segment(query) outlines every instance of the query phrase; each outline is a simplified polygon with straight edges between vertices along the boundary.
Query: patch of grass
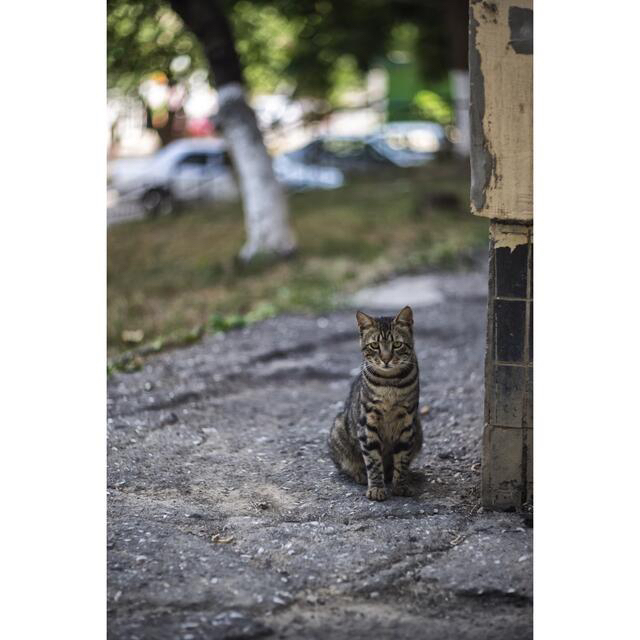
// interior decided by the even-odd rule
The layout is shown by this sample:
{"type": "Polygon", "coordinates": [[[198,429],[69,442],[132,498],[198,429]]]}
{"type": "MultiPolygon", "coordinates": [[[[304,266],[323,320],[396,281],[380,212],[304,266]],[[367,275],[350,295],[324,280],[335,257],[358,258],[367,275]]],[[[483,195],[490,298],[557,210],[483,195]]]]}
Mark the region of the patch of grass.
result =
{"type": "Polygon", "coordinates": [[[154,340],[142,346],[121,353],[109,359],[107,367],[107,373],[110,374],[116,371],[127,372],[131,372],[139,370],[142,366],[146,356],[168,349],[187,345],[197,341],[202,337],[205,331],[204,325],[199,325],[189,330],[184,330],[176,331],[169,335],[156,337],[154,340]]]}
{"type": "Polygon", "coordinates": [[[340,294],[350,293],[365,285],[398,272],[455,266],[468,252],[487,243],[488,223],[471,215],[468,210],[468,173],[464,164],[436,163],[418,170],[399,171],[352,180],[340,190],[293,194],[290,199],[292,222],[298,238],[298,253],[287,261],[241,265],[235,258],[245,238],[241,205],[216,205],[187,212],[183,216],[132,222],[108,228],[108,350],[111,357],[156,345],[173,346],[178,335],[189,335],[193,327],[216,331],[242,326],[285,311],[316,312],[333,308],[340,294]],[[439,193],[452,194],[460,206],[443,208],[432,195],[439,193]],[[131,335],[141,343],[132,345],[131,335]]]}

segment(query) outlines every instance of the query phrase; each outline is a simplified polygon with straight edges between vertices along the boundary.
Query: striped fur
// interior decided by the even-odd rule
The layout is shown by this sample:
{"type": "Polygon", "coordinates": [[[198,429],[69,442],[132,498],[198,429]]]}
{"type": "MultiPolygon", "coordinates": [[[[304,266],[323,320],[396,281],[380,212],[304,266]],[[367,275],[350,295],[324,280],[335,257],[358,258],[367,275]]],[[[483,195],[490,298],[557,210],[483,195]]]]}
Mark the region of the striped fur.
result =
{"type": "Polygon", "coordinates": [[[391,491],[397,495],[411,495],[407,481],[409,465],[422,446],[423,437],[418,408],[419,396],[419,370],[413,346],[413,319],[410,307],[405,307],[395,318],[385,317],[374,318],[358,311],[356,317],[358,323],[363,360],[361,371],[353,383],[343,411],[335,419],[329,435],[329,449],[331,457],[338,468],[361,484],[367,484],[367,498],[374,500],[385,500],[387,496],[386,484],[391,483],[391,491]]]}

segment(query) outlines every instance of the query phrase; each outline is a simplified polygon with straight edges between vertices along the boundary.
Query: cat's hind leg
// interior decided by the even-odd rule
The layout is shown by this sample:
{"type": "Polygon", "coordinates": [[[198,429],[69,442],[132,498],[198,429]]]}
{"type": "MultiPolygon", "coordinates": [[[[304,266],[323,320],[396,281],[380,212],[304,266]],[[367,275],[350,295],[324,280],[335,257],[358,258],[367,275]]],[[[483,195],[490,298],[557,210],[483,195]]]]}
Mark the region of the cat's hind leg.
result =
{"type": "Polygon", "coordinates": [[[337,468],[354,479],[357,483],[367,485],[367,475],[364,460],[358,446],[349,435],[344,415],[340,414],[335,419],[330,432],[329,439],[329,453],[337,468]]]}

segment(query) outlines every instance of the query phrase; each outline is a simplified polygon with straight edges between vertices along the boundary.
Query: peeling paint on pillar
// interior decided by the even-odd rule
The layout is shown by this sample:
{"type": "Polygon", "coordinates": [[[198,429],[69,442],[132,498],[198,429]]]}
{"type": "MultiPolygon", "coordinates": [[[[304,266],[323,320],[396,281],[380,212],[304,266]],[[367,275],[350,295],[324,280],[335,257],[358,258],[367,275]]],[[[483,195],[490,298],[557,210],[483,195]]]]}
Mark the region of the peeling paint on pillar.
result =
{"type": "Polygon", "coordinates": [[[491,153],[483,128],[483,122],[485,110],[484,81],[481,64],[481,57],[476,44],[476,35],[478,22],[470,10],[469,43],[470,110],[471,148],[471,201],[476,210],[480,211],[484,208],[486,200],[485,193],[495,169],[495,156],[491,153]]]}
{"type": "Polygon", "coordinates": [[[509,8],[508,21],[511,37],[509,44],[514,51],[519,54],[529,55],[533,55],[533,10],[524,8],[513,6],[509,8]]]}
{"type": "Polygon", "coordinates": [[[526,221],[533,218],[533,106],[532,94],[533,56],[526,53],[532,50],[533,21],[532,0],[496,0],[492,3],[481,0],[471,0],[469,14],[469,53],[471,132],[471,210],[473,214],[493,219],[526,221]]]}
{"type": "Polygon", "coordinates": [[[511,252],[517,247],[528,243],[531,235],[529,227],[524,225],[520,226],[509,224],[504,224],[496,223],[491,225],[490,230],[490,237],[494,244],[495,249],[504,248],[509,248],[511,252]]]}

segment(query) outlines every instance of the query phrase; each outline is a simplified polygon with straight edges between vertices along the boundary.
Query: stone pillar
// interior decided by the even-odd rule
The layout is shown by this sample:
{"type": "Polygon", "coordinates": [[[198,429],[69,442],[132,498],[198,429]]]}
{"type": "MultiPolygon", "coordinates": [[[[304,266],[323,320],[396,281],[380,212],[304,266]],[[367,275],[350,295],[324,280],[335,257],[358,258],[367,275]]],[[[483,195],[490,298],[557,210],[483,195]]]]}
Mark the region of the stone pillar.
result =
{"type": "Polygon", "coordinates": [[[532,500],[533,478],[532,474],[533,428],[532,403],[533,395],[533,281],[532,277],[533,257],[532,226],[492,222],[491,226],[487,337],[487,347],[485,365],[485,421],[483,441],[482,498],[485,506],[495,508],[517,507],[532,500]]]}
{"type": "Polygon", "coordinates": [[[483,440],[482,501],[486,507],[500,509],[518,508],[533,498],[533,421],[532,417],[533,367],[533,180],[532,64],[533,52],[533,13],[531,0],[470,0],[469,43],[471,146],[471,209],[473,214],[490,218],[490,257],[486,359],[485,364],[485,420],[483,440]]]}

